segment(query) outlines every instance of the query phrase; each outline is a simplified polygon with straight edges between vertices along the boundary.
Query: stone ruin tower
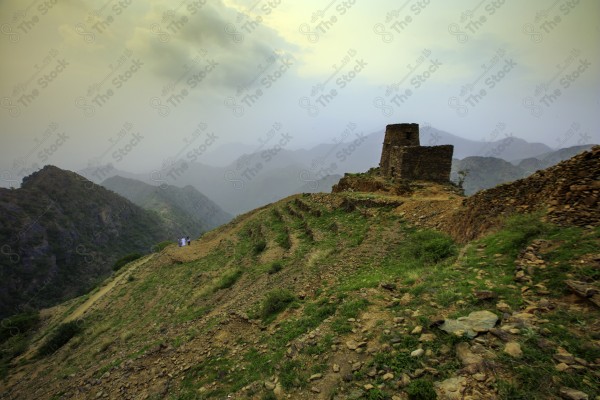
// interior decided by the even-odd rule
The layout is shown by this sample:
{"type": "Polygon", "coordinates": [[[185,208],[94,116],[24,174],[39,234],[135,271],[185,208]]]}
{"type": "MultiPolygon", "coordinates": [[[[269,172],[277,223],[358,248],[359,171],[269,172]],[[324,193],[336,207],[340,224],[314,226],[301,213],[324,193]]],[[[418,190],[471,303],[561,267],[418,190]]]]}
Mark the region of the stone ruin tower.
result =
{"type": "Polygon", "coordinates": [[[453,151],[453,145],[427,146],[420,146],[419,133],[419,125],[415,123],[387,124],[380,163],[380,173],[385,177],[410,180],[421,180],[439,182],[449,182],[453,151]]]}

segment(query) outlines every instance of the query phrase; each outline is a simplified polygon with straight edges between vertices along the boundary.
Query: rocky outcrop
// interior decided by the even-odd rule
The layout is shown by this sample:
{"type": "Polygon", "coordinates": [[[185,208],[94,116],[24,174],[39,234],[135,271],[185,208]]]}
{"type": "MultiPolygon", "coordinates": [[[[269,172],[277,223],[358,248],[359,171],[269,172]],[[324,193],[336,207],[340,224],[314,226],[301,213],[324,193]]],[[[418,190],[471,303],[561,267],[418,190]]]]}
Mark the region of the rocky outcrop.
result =
{"type": "Polygon", "coordinates": [[[458,212],[450,229],[455,237],[462,241],[475,238],[497,223],[500,217],[516,212],[530,212],[543,209],[547,210],[547,220],[560,225],[597,226],[600,222],[600,215],[597,211],[600,194],[600,146],[596,146],[591,150],[580,154],[549,169],[538,171],[527,178],[479,192],[463,201],[463,208],[458,212]]]}

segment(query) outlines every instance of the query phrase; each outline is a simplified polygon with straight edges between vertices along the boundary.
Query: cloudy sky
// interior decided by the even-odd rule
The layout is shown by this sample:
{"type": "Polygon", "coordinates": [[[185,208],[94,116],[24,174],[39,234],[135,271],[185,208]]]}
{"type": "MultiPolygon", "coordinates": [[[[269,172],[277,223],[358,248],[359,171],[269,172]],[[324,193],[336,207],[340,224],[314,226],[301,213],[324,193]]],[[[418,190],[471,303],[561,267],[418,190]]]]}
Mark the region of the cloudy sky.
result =
{"type": "Polygon", "coordinates": [[[338,140],[349,123],[368,134],[394,122],[419,122],[468,138],[489,141],[510,134],[532,141],[542,142],[554,148],[600,142],[600,3],[596,0],[454,0],[352,0],[151,0],[147,1],[109,0],[3,0],[0,4],[0,98],[0,166],[2,185],[47,163],[73,170],[111,162],[115,167],[136,172],[147,171],[193,150],[201,163],[202,155],[232,143],[244,143],[251,149],[279,139],[286,148],[295,149],[338,140]],[[500,123],[506,128],[500,136],[496,128],[500,123]]]}

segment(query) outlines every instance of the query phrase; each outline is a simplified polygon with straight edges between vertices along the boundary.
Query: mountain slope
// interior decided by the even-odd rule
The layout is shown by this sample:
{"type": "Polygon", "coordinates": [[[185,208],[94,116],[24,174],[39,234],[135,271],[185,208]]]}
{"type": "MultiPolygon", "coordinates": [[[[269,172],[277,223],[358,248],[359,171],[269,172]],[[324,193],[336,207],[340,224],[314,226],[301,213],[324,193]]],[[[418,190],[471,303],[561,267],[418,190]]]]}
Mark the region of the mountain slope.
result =
{"type": "Polygon", "coordinates": [[[13,362],[7,380],[0,383],[1,398],[168,398],[185,399],[226,398],[361,399],[454,397],[544,399],[564,396],[599,396],[600,312],[588,299],[571,296],[567,284],[593,285],[598,279],[600,236],[597,187],[600,147],[532,177],[464,199],[440,185],[416,182],[405,196],[350,193],[296,195],[240,216],[184,248],[173,246],[121,269],[92,300],[84,296],[41,313],[41,326],[27,333],[28,350],[13,362]],[[81,331],[49,356],[34,358],[36,351],[53,336],[60,324],[73,319],[81,331]],[[475,333],[461,325],[456,333],[445,332],[458,324],[456,317],[480,317],[475,333]],[[438,232],[420,227],[437,227],[451,232],[459,243],[438,232]],[[559,199],[547,216],[543,207],[559,199]],[[581,208],[586,198],[597,199],[581,208]],[[564,194],[570,185],[575,195],[564,194]]]}
{"type": "Polygon", "coordinates": [[[189,236],[196,237],[202,233],[228,222],[232,217],[221,209],[218,205],[191,186],[180,188],[171,185],[153,186],[137,180],[114,176],[102,182],[102,186],[126,198],[145,209],[153,211],[165,221],[172,231],[189,236]]]}
{"type": "Polygon", "coordinates": [[[159,219],[126,200],[72,172],[64,171],[52,166],[48,166],[24,179],[22,187],[14,190],[0,189],[0,242],[2,246],[0,257],[0,317],[33,308],[45,307],[83,293],[110,273],[112,264],[117,258],[132,252],[148,252],[153,244],[168,238],[166,230],[159,219]]]}

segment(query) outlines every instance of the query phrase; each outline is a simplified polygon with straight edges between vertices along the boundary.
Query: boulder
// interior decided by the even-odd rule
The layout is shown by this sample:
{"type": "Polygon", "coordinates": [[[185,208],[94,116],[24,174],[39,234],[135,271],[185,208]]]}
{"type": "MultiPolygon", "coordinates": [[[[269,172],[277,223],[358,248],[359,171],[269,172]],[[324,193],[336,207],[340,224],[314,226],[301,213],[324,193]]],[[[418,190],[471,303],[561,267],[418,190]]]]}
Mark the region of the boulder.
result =
{"type": "Polygon", "coordinates": [[[457,319],[446,319],[440,327],[441,330],[454,334],[459,334],[463,332],[468,338],[473,338],[480,333],[487,332],[494,327],[498,320],[496,314],[486,310],[481,311],[476,311],[471,313],[466,317],[460,317],[457,319]]]}

